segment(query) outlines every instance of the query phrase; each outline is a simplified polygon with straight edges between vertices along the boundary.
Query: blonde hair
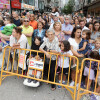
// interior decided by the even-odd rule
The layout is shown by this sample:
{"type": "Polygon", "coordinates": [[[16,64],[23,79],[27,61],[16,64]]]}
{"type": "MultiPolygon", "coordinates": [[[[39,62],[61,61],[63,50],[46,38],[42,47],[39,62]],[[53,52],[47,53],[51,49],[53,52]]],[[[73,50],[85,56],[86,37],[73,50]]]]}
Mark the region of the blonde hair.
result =
{"type": "Polygon", "coordinates": [[[95,42],[100,42],[100,37],[97,37],[95,40],[95,42]]]}
{"type": "Polygon", "coordinates": [[[60,26],[60,32],[62,28],[62,26],[60,22],[55,22],[53,26],[53,27],[55,31],[55,27],[58,23],[60,26]]]}

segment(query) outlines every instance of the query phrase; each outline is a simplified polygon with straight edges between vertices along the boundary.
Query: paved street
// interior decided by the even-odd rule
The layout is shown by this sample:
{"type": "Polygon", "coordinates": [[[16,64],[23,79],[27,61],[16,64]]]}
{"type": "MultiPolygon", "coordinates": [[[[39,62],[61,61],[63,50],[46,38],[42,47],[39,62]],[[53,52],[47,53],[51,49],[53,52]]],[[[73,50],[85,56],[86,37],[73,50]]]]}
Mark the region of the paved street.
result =
{"type": "Polygon", "coordinates": [[[11,76],[13,77],[8,77],[4,80],[2,81],[2,85],[0,87],[0,100],[72,100],[70,93],[65,89],[58,89],[57,87],[55,91],[51,91],[50,85],[45,84],[47,83],[42,83],[40,87],[36,88],[32,88],[24,86],[23,83],[23,79],[19,78],[19,79],[15,76],[11,76]]]}

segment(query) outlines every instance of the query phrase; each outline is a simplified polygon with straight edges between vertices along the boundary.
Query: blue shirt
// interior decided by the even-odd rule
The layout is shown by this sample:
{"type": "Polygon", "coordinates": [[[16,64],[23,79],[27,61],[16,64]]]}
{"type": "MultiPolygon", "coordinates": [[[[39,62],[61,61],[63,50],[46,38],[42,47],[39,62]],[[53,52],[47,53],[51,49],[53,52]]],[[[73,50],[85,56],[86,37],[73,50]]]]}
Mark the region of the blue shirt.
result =
{"type": "Polygon", "coordinates": [[[4,29],[5,26],[1,26],[0,29],[0,31],[4,29]]]}
{"type": "MultiPolygon", "coordinates": [[[[62,25],[62,31],[71,31],[72,33],[73,29],[73,26],[70,24],[66,25],[65,23],[63,24],[62,25]]],[[[72,36],[70,35],[66,35],[65,33],[65,40],[67,40],[72,36]]]]}

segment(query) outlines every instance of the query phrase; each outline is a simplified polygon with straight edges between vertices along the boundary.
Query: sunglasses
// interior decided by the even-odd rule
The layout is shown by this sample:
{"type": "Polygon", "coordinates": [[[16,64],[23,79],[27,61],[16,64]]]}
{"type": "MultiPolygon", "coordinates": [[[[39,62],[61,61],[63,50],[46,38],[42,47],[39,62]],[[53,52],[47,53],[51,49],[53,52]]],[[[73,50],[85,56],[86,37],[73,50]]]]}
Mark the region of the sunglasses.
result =
{"type": "Polygon", "coordinates": [[[24,22],[30,22],[28,20],[24,20],[24,22]]]}

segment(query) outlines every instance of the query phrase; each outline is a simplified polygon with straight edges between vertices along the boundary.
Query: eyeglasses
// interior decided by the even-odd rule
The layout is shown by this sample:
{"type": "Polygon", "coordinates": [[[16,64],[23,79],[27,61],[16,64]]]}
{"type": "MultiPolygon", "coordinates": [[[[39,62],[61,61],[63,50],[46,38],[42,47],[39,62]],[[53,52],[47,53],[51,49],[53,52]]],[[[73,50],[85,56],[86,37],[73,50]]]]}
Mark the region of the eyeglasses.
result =
{"type": "Polygon", "coordinates": [[[28,20],[24,20],[24,22],[30,22],[28,20]]]}

